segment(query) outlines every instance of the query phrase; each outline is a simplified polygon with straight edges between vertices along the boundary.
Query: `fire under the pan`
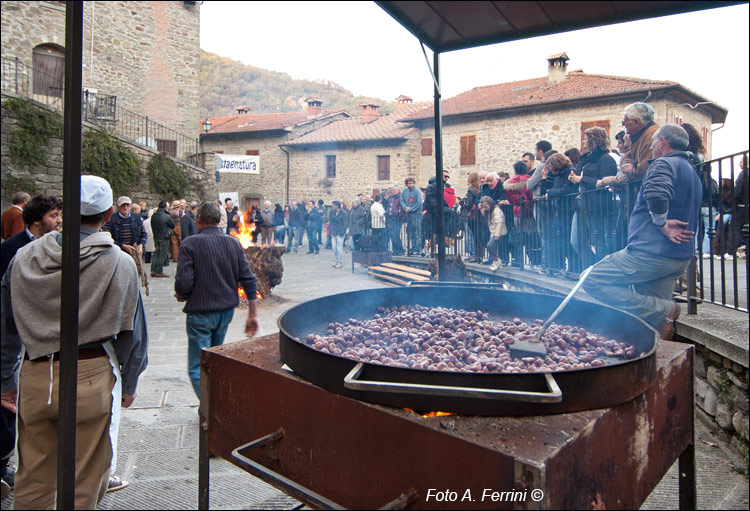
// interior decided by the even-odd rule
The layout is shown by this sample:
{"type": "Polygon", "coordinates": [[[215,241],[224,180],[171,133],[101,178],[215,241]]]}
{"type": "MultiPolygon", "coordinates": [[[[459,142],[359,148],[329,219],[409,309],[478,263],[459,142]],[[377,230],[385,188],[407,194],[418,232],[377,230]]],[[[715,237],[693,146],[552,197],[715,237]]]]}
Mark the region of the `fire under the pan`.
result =
{"type": "Polygon", "coordinates": [[[642,356],[634,345],[591,332],[572,325],[552,323],[542,338],[547,350],[546,356],[512,358],[509,352],[509,345],[532,338],[544,322],[541,318],[528,323],[517,317],[506,319],[491,319],[488,313],[478,310],[472,311],[442,307],[426,307],[419,305],[402,305],[398,307],[380,307],[372,319],[362,320],[351,318],[345,323],[328,323],[328,335],[312,333],[306,337],[305,343],[317,350],[357,361],[407,368],[456,372],[508,373],[553,372],[594,368],[642,356]]]}

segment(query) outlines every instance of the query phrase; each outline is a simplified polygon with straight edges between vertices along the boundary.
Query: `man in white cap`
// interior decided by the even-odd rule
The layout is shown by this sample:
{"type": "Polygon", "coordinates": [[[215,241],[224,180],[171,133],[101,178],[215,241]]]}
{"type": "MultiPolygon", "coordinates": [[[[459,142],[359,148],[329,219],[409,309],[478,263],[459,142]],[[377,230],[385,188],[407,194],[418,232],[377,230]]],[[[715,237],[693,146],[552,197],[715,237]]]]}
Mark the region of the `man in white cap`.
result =
{"type": "Polygon", "coordinates": [[[117,203],[118,212],[112,215],[111,219],[104,224],[102,230],[110,233],[116,245],[131,255],[135,253],[139,256],[143,253],[143,249],[148,237],[140,215],[131,213],[132,200],[126,196],[122,196],[117,199],[117,203]]]}
{"type": "MultiPolygon", "coordinates": [[[[118,248],[108,233],[101,232],[102,227],[112,216],[112,190],[104,179],[94,176],[81,176],[80,233],[78,387],[76,426],[76,508],[95,509],[107,489],[115,443],[111,435],[110,423],[116,422],[120,404],[125,407],[132,405],[139,376],[147,366],[147,333],[136,268],[133,259],[118,248]]],[[[58,424],[62,235],[55,230],[19,250],[2,280],[1,339],[2,354],[0,372],[2,406],[18,413],[18,468],[15,479],[15,507],[19,509],[53,509],[56,496],[58,424]]]]}

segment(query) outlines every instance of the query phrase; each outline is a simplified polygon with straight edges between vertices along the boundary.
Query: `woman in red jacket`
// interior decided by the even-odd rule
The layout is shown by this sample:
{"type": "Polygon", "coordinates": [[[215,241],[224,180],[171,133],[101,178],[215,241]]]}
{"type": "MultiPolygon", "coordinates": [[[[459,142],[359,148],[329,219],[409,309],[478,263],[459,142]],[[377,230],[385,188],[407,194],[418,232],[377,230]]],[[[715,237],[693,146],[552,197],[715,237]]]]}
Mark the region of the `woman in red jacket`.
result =
{"type": "Polygon", "coordinates": [[[514,164],[515,175],[503,184],[505,189],[507,199],[513,207],[514,224],[519,237],[512,244],[513,256],[513,261],[520,263],[523,259],[523,249],[525,245],[528,252],[536,248],[537,237],[536,226],[533,215],[533,196],[531,190],[527,189],[525,181],[531,177],[524,162],[520,160],[514,164]]]}

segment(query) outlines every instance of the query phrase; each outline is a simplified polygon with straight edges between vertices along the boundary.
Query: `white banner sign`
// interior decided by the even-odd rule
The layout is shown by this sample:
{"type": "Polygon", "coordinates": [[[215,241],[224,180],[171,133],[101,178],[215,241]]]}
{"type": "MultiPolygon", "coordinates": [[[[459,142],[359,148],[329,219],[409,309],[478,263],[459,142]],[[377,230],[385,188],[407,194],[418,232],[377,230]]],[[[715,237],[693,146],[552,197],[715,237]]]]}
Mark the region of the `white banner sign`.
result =
{"type": "Polygon", "coordinates": [[[217,171],[253,174],[259,174],[259,155],[241,155],[215,154],[215,167],[217,171]]]}

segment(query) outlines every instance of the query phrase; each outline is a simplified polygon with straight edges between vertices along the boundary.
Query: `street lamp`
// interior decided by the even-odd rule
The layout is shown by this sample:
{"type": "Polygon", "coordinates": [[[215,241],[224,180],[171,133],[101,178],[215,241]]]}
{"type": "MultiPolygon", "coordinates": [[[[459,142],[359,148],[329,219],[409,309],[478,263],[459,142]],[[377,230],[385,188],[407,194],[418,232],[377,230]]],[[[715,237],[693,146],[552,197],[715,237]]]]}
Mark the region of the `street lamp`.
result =
{"type": "Polygon", "coordinates": [[[211,128],[212,126],[212,124],[209,119],[207,119],[202,122],[202,127],[205,133],[207,134],[211,128]]]}

